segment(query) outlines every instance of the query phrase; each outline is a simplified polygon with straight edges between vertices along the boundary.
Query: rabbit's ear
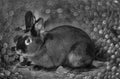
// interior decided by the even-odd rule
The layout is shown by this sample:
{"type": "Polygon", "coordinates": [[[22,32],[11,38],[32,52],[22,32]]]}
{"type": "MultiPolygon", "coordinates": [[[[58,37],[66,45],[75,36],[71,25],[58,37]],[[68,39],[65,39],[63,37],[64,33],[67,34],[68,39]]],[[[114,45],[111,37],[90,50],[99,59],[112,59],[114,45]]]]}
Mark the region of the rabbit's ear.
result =
{"type": "Polygon", "coordinates": [[[34,25],[31,29],[31,31],[30,31],[32,36],[37,37],[35,36],[41,35],[41,31],[44,31],[44,22],[43,18],[40,17],[38,20],[37,19],[34,25]]]}
{"type": "Polygon", "coordinates": [[[38,30],[40,30],[44,28],[44,19],[40,17],[37,21],[36,19],[35,26],[35,28],[38,30]]]}
{"type": "Polygon", "coordinates": [[[34,22],[36,23],[40,22],[43,23],[44,21],[44,20],[41,16],[39,19],[34,22]]]}
{"type": "Polygon", "coordinates": [[[27,11],[25,14],[25,21],[26,31],[24,32],[29,32],[32,27],[35,23],[35,17],[31,11],[27,11]]]}

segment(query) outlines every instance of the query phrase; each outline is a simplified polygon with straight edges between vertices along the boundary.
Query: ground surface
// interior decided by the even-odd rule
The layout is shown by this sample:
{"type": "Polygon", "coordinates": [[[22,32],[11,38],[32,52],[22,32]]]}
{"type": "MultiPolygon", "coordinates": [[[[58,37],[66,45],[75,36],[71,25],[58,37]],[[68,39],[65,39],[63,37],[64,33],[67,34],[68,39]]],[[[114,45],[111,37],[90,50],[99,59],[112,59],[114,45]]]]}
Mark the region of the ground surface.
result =
{"type": "Polygon", "coordinates": [[[1,49],[0,56],[0,79],[119,79],[120,77],[119,72],[120,74],[120,51],[119,47],[120,45],[120,41],[119,43],[120,35],[120,4],[119,0],[0,0],[0,51],[1,49]],[[96,44],[106,51],[104,53],[109,55],[108,60],[110,60],[106,63],[103,63],[106,65],[100,66],[98,63],[98,67],[90,70],[86,69],[79,69],[71,71],[66,69],[67,68],[60,67],[55,71],[46,71],[42,70],[38,71],[29,71],[28,68],[18,68],[17,67],[15,71],[12,71],[13,68],[15,64],[20,61],[15,61],[16,56],[15,53],[10,51],[10,47],[14,45],[13,41],[13,37],[21,32],[19,31],[14,30],[19,27],[24,29],[25,28],[24,19],[25,12],[27,11],[30,10],[34,13],[37,18],[41,16],[42,18],[43,16],[46,21],[48,18],[47,29],[47,30],[51,29],[59,25],[65,24],[69,24],[82,29],[87,33],[88,33],[90,37],[94,40],[96,44]]]}

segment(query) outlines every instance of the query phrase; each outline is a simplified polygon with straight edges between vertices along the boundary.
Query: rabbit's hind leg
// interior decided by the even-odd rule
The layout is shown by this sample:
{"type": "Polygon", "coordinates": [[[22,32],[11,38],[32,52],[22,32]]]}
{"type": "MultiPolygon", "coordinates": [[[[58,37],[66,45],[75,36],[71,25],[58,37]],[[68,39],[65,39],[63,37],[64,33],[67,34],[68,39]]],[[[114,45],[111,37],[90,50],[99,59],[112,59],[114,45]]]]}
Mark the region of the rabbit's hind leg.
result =
{"type": "Polygon", "coordinates": [[[68,57],[69,63],[67,63],[71,66],[69,67],[76,68],[87,67],[91,67],[92,65],[92,59],[88,56],[82,56],[76,55],[72,53],[70,53],[68,57]]]}
{"type": "Polygon", "coordinates": [[[70,52],[67,57],[68,59],[68,61],[71,67],[76,68],[82,67],[86,67],[91,66],[93,60],[92,57],[86,54],[86,44],[84,43],[80,43],[78,44],[78,43],[74,45],[78,45],[77,46],[72,45],[75,47],[74,48],[74,49],[70,51],[70,52]]]}

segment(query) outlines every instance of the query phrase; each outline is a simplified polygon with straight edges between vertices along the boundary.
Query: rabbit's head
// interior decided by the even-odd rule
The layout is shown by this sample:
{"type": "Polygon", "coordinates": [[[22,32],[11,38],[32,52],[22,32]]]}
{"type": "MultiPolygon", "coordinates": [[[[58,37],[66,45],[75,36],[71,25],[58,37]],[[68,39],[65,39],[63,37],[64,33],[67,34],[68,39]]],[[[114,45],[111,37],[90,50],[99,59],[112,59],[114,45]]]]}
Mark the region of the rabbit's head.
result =
{"type": "Polygon", "coordinates": [[[16,44],[15,49],[16,47],[16,52],[21,51],[20,53],[25,54],[32,54],[36,53],[36,49],[37,50],[41,47],[42,43],[42,41],[40,37],[33,37],[29,35],[22,35],[24,36],[20,35],[16,35],[18,36],[15,36],[14,41],[16,44]]]}
{"type": "Polygon", "coordinates": [[[40,17],[40,18],[36,20],[35,16],[33,15],[32,11],[27,11],[25,15],[25,23],[26,29],[22,31],[24,31],[25,32],[21,34],[23,35],[19,35],[15,36],[14,41],[16,44],[15,49],[16,47],[17,52],[19,50],[24,53],[29,53],[27,52],[31,53],[29,52],[35,52],[38,47],[40,47],[43,41],[43,35],[41,33],[42,30],[44,30],[44,25],[43,27],[44,22],[43,18],[40,17]],[[31,34],[28,34],[29,33],[31,34]]]}

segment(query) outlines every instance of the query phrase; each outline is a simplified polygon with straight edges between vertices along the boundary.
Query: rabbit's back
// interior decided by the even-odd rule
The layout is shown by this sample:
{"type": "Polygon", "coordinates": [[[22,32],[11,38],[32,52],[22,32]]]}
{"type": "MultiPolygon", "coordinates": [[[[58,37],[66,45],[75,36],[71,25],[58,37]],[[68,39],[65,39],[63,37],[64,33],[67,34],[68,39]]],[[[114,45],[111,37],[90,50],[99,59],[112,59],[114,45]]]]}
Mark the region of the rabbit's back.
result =
{"type": "Polygon", "coordinates": [[[51,30],[48,31],[48,33],[55,34],[61,34],[62,35],[67,33],[67,35],[75,34],[76,35],[77,33],[77,37],[79,35],[82,37],[90,38],[89,37],[86,32],[85,32],[79,28],[69,25],[64,25],[56,27],[51,30]],[[69,33],[71,34],[68,34],[69,33]]]}
{"type": "Polygon", "coordinates": [[[88,33],[86,33],[82,30],[78,28],[67,25],[63,25],[65,26],[60,26],[53,29],[47,32],[49,33],[45,36],[51,39],[50,40],[49,42],[50,42],[54,41],[52,42],[57,45],[61,43],[62,44],[63,44],[69,48],[74,44],[77,42],[87,43],[91,43],[89,44],[93,45],[93,43],[89,36],[86,34],[88,33]]]}

